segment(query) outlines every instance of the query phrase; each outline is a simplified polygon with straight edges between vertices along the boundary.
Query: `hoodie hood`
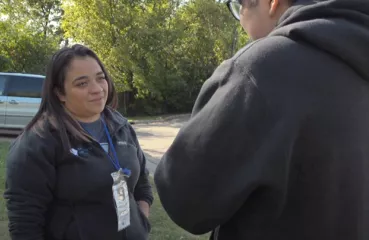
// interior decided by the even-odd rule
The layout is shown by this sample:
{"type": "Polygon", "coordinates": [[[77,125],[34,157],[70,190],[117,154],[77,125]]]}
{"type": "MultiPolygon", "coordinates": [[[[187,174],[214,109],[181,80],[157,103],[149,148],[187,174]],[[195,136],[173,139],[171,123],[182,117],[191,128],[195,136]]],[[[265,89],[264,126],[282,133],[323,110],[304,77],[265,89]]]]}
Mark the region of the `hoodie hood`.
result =
{"type": "Polygon", "coordinates": [[[314,1],[300,0],[287,10],[280,20],[278,24],[269,36],[285,36],[297,42],[308,45],[318,50],[323,51],[344,62],[358,73],[365,80],[369,81],[369,1],[365,0],[338,0],[314,1]]]}

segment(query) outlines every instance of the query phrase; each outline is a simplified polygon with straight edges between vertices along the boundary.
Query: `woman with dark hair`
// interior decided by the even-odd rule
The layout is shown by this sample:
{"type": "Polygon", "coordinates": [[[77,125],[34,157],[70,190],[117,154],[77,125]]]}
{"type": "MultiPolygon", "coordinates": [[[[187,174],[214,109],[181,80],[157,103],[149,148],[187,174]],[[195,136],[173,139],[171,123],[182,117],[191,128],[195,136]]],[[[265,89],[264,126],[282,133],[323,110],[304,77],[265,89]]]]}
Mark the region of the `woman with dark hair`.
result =
{"type": "Polygon", "coordinates": [[[22,239],[73,240],[147,240],[151,225],[148,220],[149,208],[153,200],[151,188],[149,183],[145,157],[139,145],[135,132],[126,119],[116,111],[117,98],[113,83],[100,60],[93,51],[81,45],[75,45],[60,50],[53,56],[48,68],[42,94],[42,101],[38,113],[12,145],[7,158],[7,169],[5,197],[7,201],[10,234],[13,240],[22,239]]]}

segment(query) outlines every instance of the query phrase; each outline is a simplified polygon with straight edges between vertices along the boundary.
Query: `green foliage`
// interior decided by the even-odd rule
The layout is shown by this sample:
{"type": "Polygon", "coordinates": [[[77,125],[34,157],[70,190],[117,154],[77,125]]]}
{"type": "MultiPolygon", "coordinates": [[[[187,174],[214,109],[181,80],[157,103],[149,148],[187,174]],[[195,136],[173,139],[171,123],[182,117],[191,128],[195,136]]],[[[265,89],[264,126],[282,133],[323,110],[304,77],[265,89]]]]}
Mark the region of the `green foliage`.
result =
{"type": "Polygon", "coordinates": [[[52,53],[58,49],[58,45],[61,40],[61,35],[59,34],[60,30],[58,26],[61,12],[60,1],[56,0],[28,0],[28,1],[14,0],[0,1],[0,27],[0,71],[7,72],[21,72],[43,74],[45,73],[45,67],[52,53]]]}
{"type": "Polygon", "coordinates": [[[239,24],[233,20],[224,3],[211,0],[178,1],[174,0],[144,0],[140,1],[120,0],[68,0],[63,3],[64,15],[62,23],[66,36],[77,42],[83,43],[94,49],[103,60],[118,86],[120,91],[130,91],[134,93],[134,99],[130,99],[124,108],[129,112],[152,113],[190,111],[192,106],[202,84],[223,60],[230,57],[239,46],[240,40],[236,40],[236,46],[232,48],[233,41],[235,37],[234,32],[240,29],[239,24]]]}
{"type": "Polygon", "coordinates": [[[105,64],[121,95],[120,104],[124,113],[135,114],[153,114],[169,112],[181,112],[190,111],[203,82],[209,77],[220,63],[231,56],[246,43],[247,39],[238,22],[233,19],[223,1],[209,0],[142,0],[138,1],[126,0],[0,0],[0,71],[14,71],[42,73],[51,53],[64,44],[81,43],[90,47],[97,53],[105,64]]]}

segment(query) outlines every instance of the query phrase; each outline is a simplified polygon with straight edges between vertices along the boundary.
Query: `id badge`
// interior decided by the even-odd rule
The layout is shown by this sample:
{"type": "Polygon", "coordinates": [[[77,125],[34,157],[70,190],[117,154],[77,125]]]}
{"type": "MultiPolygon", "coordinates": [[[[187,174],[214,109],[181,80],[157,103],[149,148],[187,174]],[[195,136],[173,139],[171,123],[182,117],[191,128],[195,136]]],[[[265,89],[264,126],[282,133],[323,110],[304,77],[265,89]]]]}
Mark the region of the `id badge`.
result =
{"type": "Polygon", "coordinates": [[[120,171],[114,172],[111,175],[113,179],[113,187],[112,185],[113,196],[115,204],[118,222],[118,232],[130,226],[130,212],[129,199],[127,183],[125,178],[126,176],[121,169],[120,171]]]}

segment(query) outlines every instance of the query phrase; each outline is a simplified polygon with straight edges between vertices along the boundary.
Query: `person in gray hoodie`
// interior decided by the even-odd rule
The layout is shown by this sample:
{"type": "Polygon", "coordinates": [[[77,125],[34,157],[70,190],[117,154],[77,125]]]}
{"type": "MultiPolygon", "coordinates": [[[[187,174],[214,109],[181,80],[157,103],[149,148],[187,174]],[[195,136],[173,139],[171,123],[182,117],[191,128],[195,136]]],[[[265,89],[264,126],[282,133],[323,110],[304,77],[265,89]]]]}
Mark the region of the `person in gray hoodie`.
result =
{"type": "Polygon", "coordinates": [[[361,0],[293,1],[283,0],[231,0],[227,4],[253,41],[220,65],[204,84],[194,105],[191,117],[180,131],[158,166],[154,176],[160,199],[170,218],[181,227],[194,234],[212,232],[211,239],[228,240],[369,240],[369,23],[369,1],[361,0]]]}

